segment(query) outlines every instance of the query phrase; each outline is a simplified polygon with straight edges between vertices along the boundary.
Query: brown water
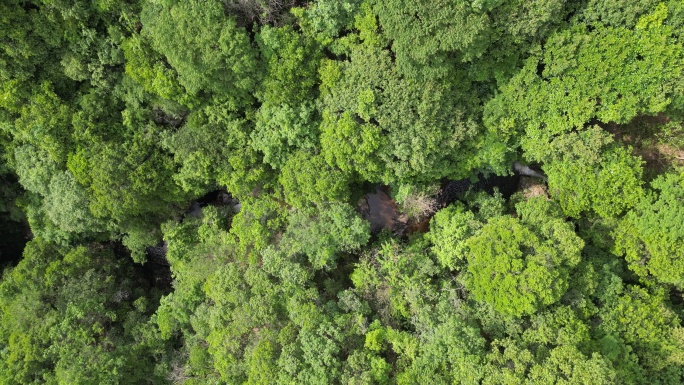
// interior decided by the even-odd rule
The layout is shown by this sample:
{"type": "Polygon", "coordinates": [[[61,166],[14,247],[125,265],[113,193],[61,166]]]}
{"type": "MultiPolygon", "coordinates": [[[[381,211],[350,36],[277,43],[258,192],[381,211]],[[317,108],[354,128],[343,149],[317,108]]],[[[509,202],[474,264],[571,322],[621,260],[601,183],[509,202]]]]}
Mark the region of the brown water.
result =
{"type": "Polygon", "coordinates": [[[396,202],[390,197],[388,189],[385,187],[378,187],[375,193],[370,193],[365,196],[365,200],[367,205],[366,218],[371,224],[371,228],[373,232],[377,232],[383,229],[393,229],[397,222],[398,211],[396,202]]]}
{"type": "Polygon", "coordinates": [[[432,215],[431,216],[424,218],[417,222],[410,222],[403,233],[407,235],[414,233],[425,233],[429,231],[430,226],[429,226],[432,215]]]}
{"type": "Polygon", "coordinates": [[[376,192],[366,194],[360,202],[360,210],[364,218],[371,223],[371,232],[377,233],[385,229],[390,230],[395,236],[403,236],[418,232],[428,232],[430,217],[425,218],[417,222],[409,221],[407,216],[399,211],[397,204],[391,197],[389,188],[385,186],[376,187],[376,192]]]}

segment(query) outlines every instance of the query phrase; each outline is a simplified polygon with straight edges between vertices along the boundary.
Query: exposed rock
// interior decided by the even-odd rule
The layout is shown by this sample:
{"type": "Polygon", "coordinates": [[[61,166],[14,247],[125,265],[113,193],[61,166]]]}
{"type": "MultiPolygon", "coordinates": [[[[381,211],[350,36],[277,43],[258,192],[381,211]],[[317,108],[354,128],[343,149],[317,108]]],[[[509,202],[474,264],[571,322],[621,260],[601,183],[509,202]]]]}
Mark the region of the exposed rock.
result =
{"type": "Polygon", "coordinates": [[[535,170],[529,166],[516,161],[513,165],[513,170],[519,174],[523,176],[538,178],[545,181],[548,180],[546,176],[543,172],[535,170]]]}
{"type": "Polygon", "coordinates": [[[534,197],[541,196],[548,198],[548,190],[546,185],[535,178],[531,177],[526,177],[524,176],[520,178],[519,189],[522,194],[527,199],[534,197]]]}

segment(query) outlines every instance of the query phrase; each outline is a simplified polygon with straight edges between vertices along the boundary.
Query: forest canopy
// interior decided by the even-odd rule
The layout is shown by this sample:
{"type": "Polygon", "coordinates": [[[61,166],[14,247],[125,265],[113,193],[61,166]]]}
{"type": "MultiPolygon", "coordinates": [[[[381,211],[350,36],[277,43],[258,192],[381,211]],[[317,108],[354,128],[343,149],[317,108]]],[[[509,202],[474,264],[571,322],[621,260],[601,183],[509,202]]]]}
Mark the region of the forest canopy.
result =
{"type": "Polygon", "coordinates": [[[0,9],[0,384],[347,384],[684,384],[684,4],[681,0],[343,0],[3,0],[0,9]]]}

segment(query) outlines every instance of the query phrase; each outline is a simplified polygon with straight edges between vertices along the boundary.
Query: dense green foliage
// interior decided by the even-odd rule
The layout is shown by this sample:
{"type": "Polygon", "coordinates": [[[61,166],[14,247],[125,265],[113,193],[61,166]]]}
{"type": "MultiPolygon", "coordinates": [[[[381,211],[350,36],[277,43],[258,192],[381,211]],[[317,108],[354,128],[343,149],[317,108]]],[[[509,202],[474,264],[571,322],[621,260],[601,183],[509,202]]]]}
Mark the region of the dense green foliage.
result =
{"type": "Polygon", "coordinates": [[[0,270],[0,384],[569,384],[682,384],[684,377],[684,3],[680,0],[451,0],[95,0],[3,0],[0,11],[0,270]],[[535,192],[522,187],[513,195],[472,190],[444,203],[441,182],[509,175],[515,160],[544,172],[535,192]],[[382,184],[399,204],[400,213],[375,213],[370,196],[382,184]],[[375,215],[396,227],[382,229],[368,221],[375,215]]]}

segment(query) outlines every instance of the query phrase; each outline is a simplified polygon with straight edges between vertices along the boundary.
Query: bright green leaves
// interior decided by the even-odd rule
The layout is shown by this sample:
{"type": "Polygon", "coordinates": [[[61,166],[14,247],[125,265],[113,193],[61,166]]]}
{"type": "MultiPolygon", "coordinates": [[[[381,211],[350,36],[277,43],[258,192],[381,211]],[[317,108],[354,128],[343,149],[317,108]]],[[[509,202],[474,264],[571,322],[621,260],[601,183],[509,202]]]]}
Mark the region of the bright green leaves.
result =
{"type": "Polygon", "coordinates": [[[330,46],[334,53],[343,48],[344,44],[339,43],[346,39],[337,37],[345,30],[351,29],[354,21],[354,17],[357,12],[362,0],[347,0],[343,1],[331,0],[320,0],[308,5],[306,8],[295,8],[291,11],[300,19],[299,23],[305,35],[313,37],[320,43],[325,46],[330,46]]]}
{"type": "Polygon", "coordinates": [[[499,312],[507,315],[520,316],[533,313],[542,308],[558,301],[568,288],[571,270],[579,263],[584,241],[576,235],[571,225],[565,222],[558,206],[541,198],[534,198],[517,204],[516,210],[520,218],[503,215],[499,209],[487,214],[489,206],[484,200],[479,208],[481,214],[477,215],[460,204],[450,206],[438,212],[433,219],[427,238],[433,244],[432,251],[441,265],[449,269],[467,271],[466,285],[477,300],[486,302],[499,312]]]}
{"type": "Polygon", "coordinates": [[[15,119],[11,133],[18,143],[30,143],[48,153],[51,160],[61,165],[66,161],[66,156],[72,144],[70,125],[73,111],[54,91],[53,86],[49,83],[44,83],[35,89],[29,100],[22,104],[18,119],[15,119]]]}
{"type": "Polygon", "coordinates": [[[193,97],[185,93],[184,89],[178,82],[178,76],[177,72],[165,65],[162,60],[163,56],[152,49],[149,42],[140,35],[133,35],[122,43],[122,48],[124,52],[126,61],[125,72],[138,83],[148,92],[152,94],[168,100],[172,100],[182,104],[191,106],[196,102],[193,97]]]}
{"type": "Polygon", "coordinates": [[[234,382],[244,376],[244,364],[239,358],[248,352],[243,350],[242,339],[249,339],[259,343],[258,335],[252,332],[254,328],[265,328],[260,334],[267,338],[269,333],[268,325],[275,326],[278,321],[278,311],[282,309],[277,300],[281,294],[276,286],[271,283],[267,274],[261,269],[250,268],[246,270],[237,264],[232,263],[221,267],[209,277],[204,288],[208,298],[212,303],[212,311],[204,316],[208,326],[206,340],[209,345],[208,352],[214,357],[214,366],[224,381],[234,382]]]}
{"type": "MultiPolygon", "coordinates": [[[[248,144],[247,122],[235,116],[220,105],[212,105],[195,111],[187,118],[187,122],[180,128],[162,133],[162,145],[174,154],[175,162],[180,164],[180,168],[173,177],[183,189],[196,195],[200,195],[216,186],[218,180],[227,184],[236,180],[238,175],[245,177],[243,182],[246,186],[250,179],[246,174],[253,174],[257,179],[262,168],[256,167],[252,170],[244,169],[244,162],[253,160],[256,155],[248,144]]],[[[235,185],[230,183],[231,188],[235,185]]]]}
{"type": "Polygon", "coordinates": [[[380,308],[379,312],[387,316],[391,315],[400,319],[406,319],[414,316],[429,299],[420,293],[434,293],[435,289],[432,285],[431,279],[439,270],[437,266],[426,251],[428,246],[427,242],[420,238],[416,238],[411,244],[403,245],[394,240],[388,240],[380,244],[377,248],[362,255],[354,271],[350,277],[356,289],[373,303],[375,307],[380,308]]]}
{"type": "Polygon", "coordinates": [[[325,205],[314,211],[304,210],[290,214],[290,222],[279,246],[291,254],[301,253],[308,256],[311,266],[315,269],[332,269],[335,265],[337,254],[344,252],[351,252],[366,244],[370,236],[370,227],[369,223],[360,218],[350,205],[335,203],[325,205]]]}
{"type": "Polygon", "coordinates": [[[282,167],[292,153],[298,149],[313,150],[318,146],[318,136],[319,112],[315,106],[314,99],[316,95],[315,88],[317,81],[318,66],[322,56],[316,44],[311,40],[295,32],[290,27],[276,28],[265,27],[258,36],[263,55],[268,64],[268,73],[256,95],[263,102],[257,114],[255,128],[251,136],[253,148],[264,153],[264,161],[276,169],[282,167]]]}
{"type": "Polygon", "coordinates": [[[619,4],[614,2],[602,0],[592,0],[587,2],[586,8],[581,11],[580,17],[586,24],[619,27],[623,26],[632,27],[638,22],[639,18],[650,11],[654,6],[658,4],[659,0],[643,0],[633,1],[628,4],[619,4]]]}
{"type": "Polygon", "coordinates": [[[538,309],[558,301],[567,289],[570,270],[580,262],[580,253],[585,243],[574,233],[571,226],[558,218],[542,219],[526,213],[535,213],[527,205],[549,205],[539,197],[520,204],[521,219],[505,216],[493,218],[473,236],[466,241],[468,252],[468,285],[477,299],[491,304],[495,309],[504,314],[517,316],[533,313],[538,309]]]}
{"type": "Polygon", "coordinates": [[[70,172],[66,171],[57,174],[50,179],[49,189],[49,193],[46,197],[44,203],[44,209],[47,214],[47,217],[63,231],[73,233],[97,232],[101,230],[102,224],[93,217],[89,210],[89,203],[86,192],[83,187],[79,185],[70,172]]]}
{"type": "Polygon", "coordinates": [[[322,55],[315,42],[297,33],[290,27],[273,28],[265,26],[258,35],[261,52],[268,64],[268,70],[267,75],[262,84],[262,90],[257,93],[259,99],[266,103],[287,103],[293,106],[309,101],[314,88],[317,82],[316,76],[322,55]]]}
{"type": "Polygon", "coordinates": [[[365,121],[369,121],[374,118],[377,113],[375,106],[375,97],[372,89],[368,89],[360,91],[358,98],[358,108],[356,112],[359,117],[365,121]]]}
{"type": "Polygon", "coordinates": [[[476,220],[475,215],[460,204],[453,204],[436,213],[431,220],[430,227],[430,232],[425,236],[433,243],[432,251],[435,255],[442,266],[453,270],[458,267],[462,266],[467,256],[467,249],[465,244],[465,240],[472,236],[475,230],[481,227],[482,223],[476,220]]]}
{"type": "Polygon", "coordinates": [[[57,173],[59,169],[59,165],[55,160],[51,158],[48,152],[30,145],[24,145],[16,148],[14,152],[14,169],[19,178],[21,185],[27,190],[44,196],[48,194],[49,188],[49,183],[53,175],[57,173]]]}
{"type": "Polygon", "coordinates": [[[684,286],[683,177],[673,166],[664,173],[637,158],[651,145],[673,161],[677,150],[656,141],[668,135],[677,143],[684,99],[681,33],[684,13],[680,0],[657,5],[655,1],[463,0],[314,0],[286,16],[280,13],[296,1],[179,0],[0,2],[0,184],[9,187],[0,206],[6,212],[17,197],[35,238],[26,248],[24,259],[0,281],[0,383],[17,383],[356,384],[681,383],[684,359],[684,338],[677,290],[684,286]],[[501,194],[471,193],[428,218],[445,195],[421,188],[476,175],[507,174],[514,159],[542,168],[548,179],[505,200],[501,194]],[[372,236],[354,201],[378,183],[391,185],[402,215],[431,219],[429,234],[415,233],[412,221],[400,237],[387,231],[372,236]],[[156,293],[157,264],[132,267],[165,247],[146,248],[164,239],[173,282],[162,300],[156,293]],[[230,205],[205,193],[228,189],[230,205]],[[642,173],[655,178],[650,187],[642,186],[642,173]],[[138,276],[153,268],[153,277],[138,276]]]}
{"type": "Polygon", "coordinates": [[[263,198],[259,200],[243,201],[240,213],[230,218],[230,208],[204,207],[198,219],[189,217],[181,223],[168,222],[164,227],[164,237],[168,243],[168,257],[174,277],[175,290],[161,301],[156,320],[163,337],[172,340],[181,332],[186,336],[184,351],[189,357],[181,362],[183,375],[193,376],[208,381],[221,379],[227,382],[245,382],[245,363],[249,360],[251,365],[266,367],[273,364],[268,358],[274,352],[266,346],[259,348],[253,346],[273,343],[269,329],[278,327],[278,314],[283,306],[278,302],[282,295],[277,286],[272,284],[265,270],[253,263],[256,254],[269,242],[271,233],[282,226],[282,220],[277,217],[278,203],[263,198]],[[248,349],[242,344],[242,340],[250,340],[248,349]],[[251,350],[254,359],[248,359],[251,350]]]}
{"type": "Polygon", "coordinates": [[[186,219],[183,224],[169,224],[164,228],[169,244],[169,257],[176,280],[176,291],[162,301],[157,320],[165,337],[171,338],[177,330],[183,331],[190,356],[183,372],[209,382],[212,378],[231,383],[263,383],[297,381],[311,383],[329,383],[339,376],[341,343],[346,337],[341,327],[344,321],[332,322],[317,305],[319,301],[316,290],[307,287],[314,270],[334,266],[337,255],[358,248],[368,240],[368,226],[349,206],[337,204],[318,211],[300,211],[291,213],[289,224],[282,235],[278,235],[278,251],[273,247],[264,250],[264,245],[276,243],[270,236],[283,230],[283,221],[277,210],[283,210],[277,201],[261,198],[257,200],[243,200],[240,212],[230,220],[231,231],[226,231],[225,213],[212,208],[203,208],[201,220],[186,219]],[[310,263],[303,262],[302,256],[308,257],[310,263]]]}
{"type": "Polygon", "coordinates": [[[45,62],[51,52],[49,41],[54,42],[55,36],[41,36],[42,15],[37,17],[26,12],[19,1],[5,1],[0,6],[0,51],[0,78],[3,82],[14,79],[24,82],[32,76],[36,68],[45,62]]]}
{"type": "Polygon", "coordinates": [[[265,196],[257,198],[247,198],[242,200],[240,211],[233,219],[231,226],[231,234],[236,237],[237,245],[236,253],[235,257],[239,260],[245,260],[254,262],[258,257],[262,250],[269,246],[272,242],[276,232],[282,230],[286,223],[286,215],[284,205],[272,196],[265,196]]]}
{"type": "Polygon", "coordinates": [[[502,354],[493,354],[491,359],[501,366],[488,375],[483,383],[488,384],[515,383],[544,384],[558,383],[563,384],[583,384],[588,383],[605,385],[614,384],[616,375],[611,366],[602,356],[596,353],[587,356],[575,347],[565,345],[553,349],[545,360],[537,364],[527,350],[519,351],[512,347],[507,347],[502,354]],[[529,370],[529,374],[525,377],[524,373],[525,369],[529,370]],[[512,363],[505,366],[505,362],[512,363]]]}
{"type": "Polygon", "coordinates": [[[521,335],[516,330],[522,324],[513,322],[505,323],[507,337],[494,339],[492,348],[487,355],[483,384],[524,383],[528,384],[537,383],[543,384],[550,383],[577,384],[588,383],[610,384],[624,380],[616,375],[614,359],[590,348],[593,336],[590,332],[592,329],[587,321],[578,316],[571,307],[559,305],[533,315],[527,320],[521,335]]]}
{"type": "MultiPolygon", "coordinates": [[[[633,30],[600,28],[593,32],[587,32],[581,29],[568,31],[554,36],[547,45],[541,63],[529,62],[522,73],[537,71],[533,66],[543,65],[543,72],[532,81],[540,85],[539,94],[532,97],[538,100],[546,100],[546,107],[540,115],[534,113],[525,115],[530,118],[526,129],[532,140],[522,145],[526,151],[531,151],[541,144],[538,140],[546,140],[551,135],[567,132],[573,128],[581,128],[593,118],[605,122],[626,123],[639,114],[653,115],[664,110],[668,104],[673,85],[681,75],[681,49],[671,40],[669,28],[654,28],[633,30]]],[[[542,160],[542,156],[536,155],[535,160],[542,160]]]]}
{"type": "Polygon", "coordinates": [[[251,144],[254,149],[263,153],[263,161],[275,168],[281,168],[287,161],[293,157],[293,152],[299,149],[312,151],[317,147],[318,118],[316,109],[308,103],[296,104],[284,103],[280,105],[264,104],[259,110],[255,128],[251,136],[251,144]]]}
{"type": "Polygon", "coordinates": [[[392,1],[378,2],[376,7],[380,21],[389,38],[393,40],[393,50],[398,54],[398,59],[414,61],[420,64],[425,64],[433,60],[443,60],[443,54],[455,51],[461,53],[461,60],[470,60],[477,57],[483,53],[489,42],[490,19],[484,11],[489,9],[477,9],[468,2],[464,1],[449,2],[445,1],[434,2],[394,0],[392,1]]]}
{"type": "MultiPolygon", "coordinates": [[[[582,148],[586,146],[586,142],[582,143],[582,134],[571,133],[563,136],[563,143],[559,140],[554,140],[551,144],[551,148],[558,146],[562,147],[572,144],[566,151],[558,151],[565,156],[559,160],[550,162],[544,168],[549,180],[549,190],[553,196],[559,203],[568,216],[579,217],[580,213],[592,210],[604,217],[616,217],[635,205],[643,194],[641,177],[642,173],[641,160],[631,155],[627,149],[615,145],[602,147],[602,152],[583,152],[582,148]]],[[[591,130],[583,133],[598,133],[598,131],[591,130]]]]}
{"type": "Polygon", "coordinates": [[[544,123],[549,134],[564,132],[574,127],[580,127],[594,117],[604,122],[614,121],[621,123],[627,122],[638,114],[656,114],[667,106],[673,83],[681,74],[681,50],[671,36],[672,29],[654,22],[647,27],[631,30],[623,28],[597,28],[590,32],[582,27],[571,28],[552,36],[544,48],[543,58],[528,60],[524,68],[504,90],[504,98],[510,98],[510,108],[520,113],[521,121],[525,127],[536,132],[541,129],[540,124],[544,123]],[[512,87],[524,85],[538,92],[519,94],[512,87]],[[522,109],[522,105],[530,107],[529,112],[522,109]],[[540,111],[542,100],[547,107],[540,111]]]}
{"type": "MultiPolygon", "coordinates": [[[[454,64],[454,58],[467,62],[481,56],[500,33],[490,24],[493,16],[498,22],[506,18],[496,13],[499,3],[473,4],[463,2],[456,4],[411,3],[399,0],[392,2],[365,2],[360,6],[353,25],[346,24],[345,28],[355,32],[337,41],[346,48],[334,47],[333,52],[343,51],[351,60],[326,64],[321,72],[324,105],[321,144],[326,161],[344,170],[353,169],[365,180],[388,182],[409,182],[433,180],[444,177],[462,178],[474,169],[485,167],[502,171],[507,160],[500,156],[490,157],[495,139],[484,143],[476,120],[480,110],[476,95],[487,87],[472,90],[471,75],[479,79],[492,68],[478,65],[461,69],[454,64]]],[[[528,9],[519,4],[501,10],[503,14],[522,12],[539,13],[540,20],[531,35],[543,30],[560,6],[556,2],[528,9]]],[[[308,28],[317,7],[304,13],[304,25],[308,28]]]]}
{"type": "Polygon", "coordinates": [[[277,349],[277,345],[268,339],[267,338],[263,338],[256,344],[248,358],[247,380],[246,385],[269,385],[277,375],[277,369],[275,362],[278,354],[277,349]]]}
{"type": "Polygon", "coordinates": [[[220,220],[221,213],[212,208],[204,208],[201,220],[187,218],[183,223],[166,222],[162,228],[167,247],[166,257],[169,262],[171,271],[174,277],[175,285],[173,293],[162,298],[157,314],[156,321],[163,338],[169,338],[177,332],[190,325],[190,317],[197,306],[204,301],[206,297],[202,288],[206,280],[216,270],[216,255],[220,253],[220,257],[225,258],[222,252],[222,248],[230,247],[229,241],[226,246],[221,244],[206,233],[219,234],[219,240],[225,240],[225,231],[220,220]]]}
{"type": "Polygon", "coordinates": [[[0,288],[0,343],[5,347],[0,354],[0,380],[10,384],[39,382],[70,383],[131,384],[146,380],[157,381],[148,338],[139,333],[140,324],[145,324],[146,303],[154,300],[155,295],[135,273],[129,264],[102,246],[67,249],[55,247],[38,239],[28,244],[22,262],[8,273],[0,288]]]}
{"type": "Polygon", "coordinates": [[[680,287],[684,285],[684,229],[682,225],[684,221],[684,206],[681,201],[684,197],[684,173],[673,173],[663,175],[652,182],[653,192],[642,198],[633,210],[626,215],[617,232],[617,250],[620,254],[624,253],[631,269],[641,276],[653,276],[659,281],[676,285],[680,287]]]}
{"type": "Polygon", "coordinates": [[[116,144],[107,144],[100,147],[93,148],[88,160],[90,179],[88,185],[92,191],[91,211],[98,217],[119,219],[142,214],[168,210],[168,203],[178,200],[179,191],[171,178],[173,171],[173,161],[153,148],[143,137],[136,140],[127,143],[123,148],[116,144]]]}
{"type": "Polygon", "coordinates": [[[300,208],[304,208],[311,204],[323,204],[336,201],[346,202],[348,192],[349,178],[345,173],[328,165],[320,155],[311,155],[305,152],[298,152],[289,158],[283,168],[279,178],[279,182],[283,189],[285,200],[288,204],[300,208]]]}
{"type": "Polygon", "coordinates": [[[21,184],[30,194],[22,200],[34,233],[44,239],[56,242],[65,242],[73,236],[84,234],[93,234],[103,231],[103,222],[96,219],[90,212],[90,195],[84,187],[78,183],[70,171],[61,171],[59,165],[44,151],[31,145],[24,145],[15,149],[14,159],[15,169],[21,184]]]}
{"type": "Polygon", "coordinates": [[[348,358],[345,363],[345,371],[342,375],[342,379],[348,383],[361,383],[386,384],[390,383],[392,368],[390,364],[383,357],[362,351],[354,351],[348,358]]]}
{"type": "Polygon", "coordinates": [[[505,314],[520,315],[533,312],[540,306],[554,302],[566,288],[555,282],[556,290],[551,290],[553,283],[559,279],[554,272],[545,271],[542,261],[527,261],[533,254],[537,254],[535,247],[538,240],[533,233],[512,218],[502,218],[491,222],[483,228],[481,233],[469,240],[467,244],[472,253],[469,263],[469,270],[472,275],[470,285],[474,295],[480,300],[490,303],[499,311],[505,314]],[[524,249],[531,250],[525,253],[524,249]]]}
{"type": "MultiPolygon", "coordinates": [[[[401,73],[410,76],[439,73],[443,75],[453,70],[455,65],[467,69],[467,78],[478,83],[482,91],[497,82],[504,81],[514,74],[521,60],[525,59],[536,43],[541,41],[560,23],[568,11],[563,0],[537,1],[533,3],[522,1],[415,1],[394,0],[390,1],[370,1],[379,21],[382,39],[380,45],[388,46],[390,41],[392,50],[396,55],[397,67],[401,73]]],[[[460,84],[461,89],[467,88],[466,84],[460,84]]]]}
{"type": "Polygon", "coordinates": [[[328,112],[324,112],[321,137],[322,154],[328,163],[348,173],[357,172],[364,180],[382,180],[381,171],[383,167],[378,155],[379,148],[386,142],[379,127],[369,124],[358,124],[349,113],[344,113],[339,118],[328,112]]]}
{"type": "Polygon", "coordinates": [[[646,369],[655,369],[652,376],[664,378],[681,376],[682,369],[681,365],[677,365],[677,354],[681,354],[682,350],[681,341],[672,338],[673,333],[678,332],[677,327],[681,322],[671,309],[666,306],[662,291],[658,290],[651,292],[643,288],[632,286],[627,286],[616,296],[609,298],[606,307],[601,315],[602,321],[601,330],[613,339],[617,336],[632,347],[634,352],[639,358],[642,366],[646,369]]]}
{"type": "Polygon", "coordinates": [[[582,212],[592,210],[604,217],[620,215],[635,204],[641,195],[641,173],[639,161],[631,156],[628,151],[611,144],[609,136],[590,123],[627,123],[638,115],[654,115],[666,110],[672,99],[676,84],[682,77],[682,49],[671,35],[674,31],[662,22],[667,15],[661,7],[635,29],[599,27],[589,32],[585,27],[571,28],[552,36],[544,46],[543,57],[529,59],[524,68],[502,89],[502,93],[490,102],[485,112],[485,121],[489,129],[495,132],[501,131],[516,144],[520,144],[527,159],[544,163],[552,193],[568,215],[577,216],[582,212]],[[522,134],[510,134],[512,126],[522,134]]]}
{"type": "MultiPolygon", "coordinates": [[[[477,327],[467,324],[457,316],[451,315],[431,326],[431,331],[419,336],[420,346],[419,354],[404,371],[397,375],[397,384],[436,383],[443,383],[478,384],[484,371],[483,361],[485,340],[481,336],[477,327]]],[[[442,309],[436,309],[440,314],[442,309]]]]}
{"type": "Polygon", "coordinates": [[[472,150],[479,130],[476,123],[463,113],[459,105],[460,93],[456,85],[446,79],[429,77],[422,79],[401,76],[392,62],[391,53],[378,47],[362,44],[354,47],[350,61],[337,65],[327,65],[322,73],[326,91],[323,95],[324,106],[321,142],[325,159],[344,170],[356,170],[365,180],[389,182],[419,180],[433,180],[445,176],[460,175],[475,166],[469,162],[459,163],[451,161],[458,153],[462,155],[472,150]]]}
{"type": "MultiPolygon", "coordinates": [[[[522,143],[523,148],[532,159],[543,162],[550,154],[543,149],[553,136],[569,132],[574,129],[581,129],[592,119],[608,122],[626,123],[639,114],[652,115],[664,111],[668,104],[675,85],[682,73],[681,58],[681,49],[671,36],[671,28],[655,23],[647,27],[630,30],[623,28],[599,28],[590,32],[579,26],[551,36],[544,48],[543,58],[529,59],[522,71],[505,86],[499,98],[506,100],[506,106],[502,106],[507,112],[501,117],[514,117],[519,128],[524,129],[527,134],[522,143]],[[523,93],[519,92],[521,87],[527,90],[523,93]]],[[[496,129],[499,123],[491,122],[490,129],[496,129]]],[[[494,116],[504,111],[497,109],[491,111],[494,116]]]]}
{"type": "Polygon", "coordinates": [[[512,52],[505,52],[503,49],[514,43],[522,48],[527,48],[525,43],[537,41],[543,38],[560,23],[561,19],[568,11],[566,1],[562,0],[545,0],[532,3],[518,0],[504,2],[495,0],[490,2],[491,6],[498,5],[491,13],[493,21],[497,28],[494,29],[500,40],[496,42],[495,46],[490,48],[495,51],[497,55],[506,54],[516,54],[512,52]]]}
{"type": "Polygon", "coordinates": [[[258,68],[257,55],[244,28],[237,27],[235,19],[226,16],[223,4],[217,1],[196,2],[174,1],[170,0],[145,4],[141,17],[144,29],[152,41],[155,49],[166,57],[167,61],[178,73],[180,84],[192,95],[200,96],[207,93],[221,101],[225,101],[232,109],[249,104],[252,99],[251,92],[256,85],[260,76],[258,68]]]}

